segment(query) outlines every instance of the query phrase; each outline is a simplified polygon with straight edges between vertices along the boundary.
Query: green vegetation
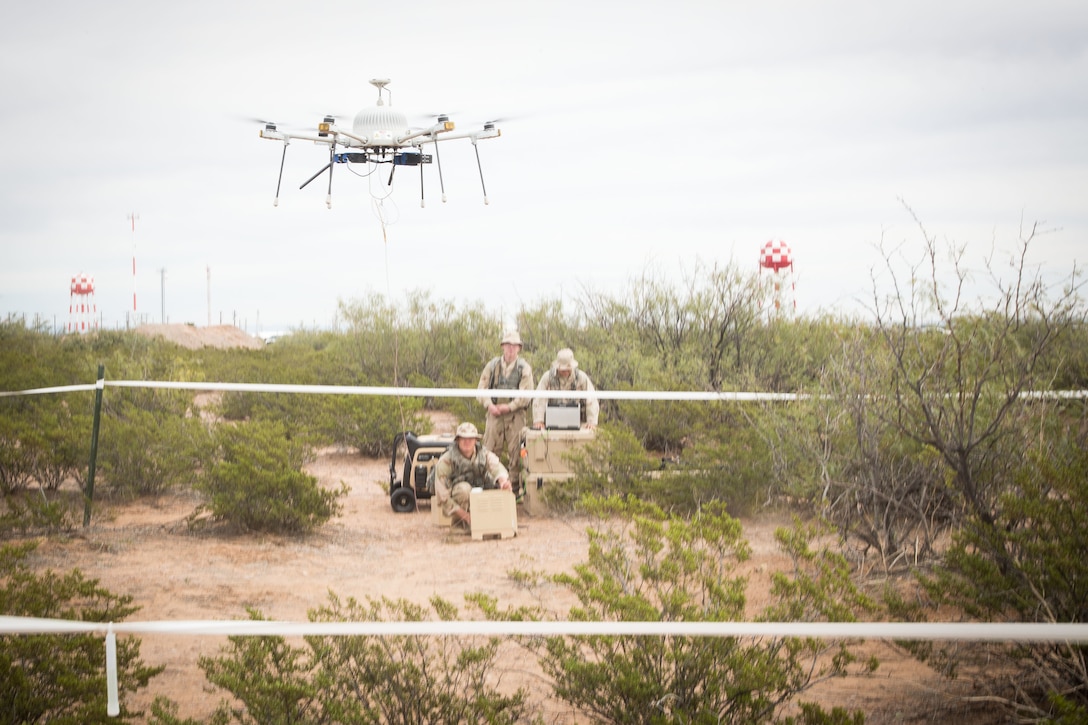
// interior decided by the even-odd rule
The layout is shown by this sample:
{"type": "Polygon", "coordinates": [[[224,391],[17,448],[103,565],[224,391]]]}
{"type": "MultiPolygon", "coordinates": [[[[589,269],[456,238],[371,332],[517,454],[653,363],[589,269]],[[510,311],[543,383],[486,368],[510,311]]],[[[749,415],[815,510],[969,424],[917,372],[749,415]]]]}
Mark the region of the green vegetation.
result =
{"type": "MultiPolygon", "coordinates": [[[[1060,286],[1048,285],[1025,264],[1030,232],[1005,269],[987,266],[988,287],[977,294],[961,248],[941,249],[923,228],[922,256],[904,264],[898,250],[885,252],[891,295],[874,295],[868,319],[767,319],[759,281],[735,266],[697,266],[678,289],[648,275],[621,294],[543,301],[516,313],[526,358],[542,373],[559,347],[571,346],[599,389],[802,392],[810,396],[787,404],[602,401],[602,435],[578,465],[578,475],[549,506],[604,514],[631,528],[595,531],[589,562],[563,579],[582,604],[571,616],[605,619],[734,618],[742,613],[744,581],[728,573],[745,551],[731,518],[770,505],[791,509],[806,523],[780,540],[798,567],[775,583],[780,600],[766,618],[845,619],[870,606],[861,595],[876,574],[887,584],[881,617],[1084,623],[1088,417],[1085,400],[1025,399],[1026,391],[1088,388],[1088,327],[1076,271],[1060,286]],[[810,550],[811,526],[829,526],[839,550],[810,550]]],[[[190,391],[106,388],[96,495],[131,498],[190,488],[204,496],[198,512],[243,530],[306,534],[338,514],[342,490],[323,490],[302,467],[317,448],[331,445],[385,457],[397,431],[427,432],[426,410],[440,408],[480,424],[480,409],[471,400],[243,392],[196,396],[190,391]]],[[[464,309],[417,291],[400,304],[377,296],[342,304],[340,332],[298,330],[262,350],[188,350],[123,331],[56,337],[12,319],[0,322],[0,391],[90,383],[99,363],[111,379],[473,388],[484,360],[497,353],[502,320],[470,306],[464,309]]],[[[851,664],[848,651],[830,654],[812,671],[816,644],[789,640],[760,643],[558,637],[538,652],[559,696],[592,718],[627,722],[636,707],[653,722],[775,718],[786,701],[800,708],[804,722],[853,722],[859,713],[827,712],[796,702],[813,681],[851,664]]],[[[73,495],[83,490],[90,431],[90,393],[0,397],[0,537],[48,534],[71,529],[73,495]]],[[[1010,717],[1071,722],[1088,715],[1088,659],[1083,646],[960,644],[955,648],[902,643],[938,671],[968,681],[977,698],[1006,705],[1010,717]]],[[[352,687],[391,662],[416,677],[406,654],[422,642],[390,642],[400,650],[378,653],[371,642],[329,640],[298,648],[269,640],[243,640],[205,671],[254,712],[220,710],[216,722],[262,718],[265,682],[230,680],[227,660],[265,662],[246,676],[279,673],[303,703],[311,690],[347,693],[343,670],[355,667],[352,687]]],[[[424,611],[404,602],[334,603],[317,617],[453,617],[444,602],[424,611]]],[[[459,704],[505,717],[524,702],[487,692],[485,700],[459,704]]],[[[364,707],[389,722],[393,706],[375,700],[364,707]]],[[[154,708],[162,723],[181,722],[168,702],[154,708]]],[[[467,655],[436,649],[427,659],[467,655]]],[[[499,617],[497,607],[478,598],[483,609],[499,617]]],[[[493,656],[485,644],[472,657],[493,656]]]]}
{"type": "MultiPolygon", "coordinates": [[[[120,697],[120,715],[116,718],[106,717],[105,638],[92,634],[0,635],[0,724],[45,723],[71,725],[141,722],[143,713],[131,711],[120,697]]],[[[97,580],[87,579],[77,570],[61,575],[51,572],[35,573],[25,562],[34,545],[0,546],[0,613],[11,616],[53,618],[89,622],[119,622],[137,611],[129,596],[114,594],[99,586],[97,580]]],[[[140,640],[130,637],[117,637],[118,684],[121,694],[136,692],[162,671],[163,667],[149,667],[140,660],[140,640]]]]}
{"type": "MultiPolygon", "coordinates": [[[[524,722],[526,693],[520,690],[510,695],[499,693],[491,679],[499,644],[498,638],[482,638],[481,642],[457,636],[333,637],[306,637],[304,646],[291,646],[282,636],[229,637],[229,644],[218,656],[199,659],[209,682],[231,694],[240,707],[223,701],[208,725],[290,723],[386,723],[390,725],[416,725],[420,723],[513,723],[524,722]]],[[[457,608],[440,598],[432,599],[430,610],[403,600],[371,599],[365,604],[352,599],[344,601],[330,592],[329,605],[310,612],[311,622],[422,621],[434,617],[446,621],[458,619],[457,608]]],[[[153,725],[187,725],[176,716],[176,706],[162,698],[153,705],[153,725]]],[[[250,619],[263,620],[259,612],[250,609],[250,619]]]]}
{"type": "MultiPolygon", "coordinates": [[[[694,722],[773,722],[780,706],[791,701],[822,679],[846,674],[855,657],[844,644],[836,648],[823,641],[767,637],[751,641],[730,637],[595,636],[546,638],[540,658],[543,669],[553,680],[556,695],[596,722],[623,723],[694,722]]],[[[586,499],[585,508],[595,517],[590,532],[589,559],[572,574],[557,575],[553,580],[571,589],[581,603],[567,615],[573,621],[729,622],[746,619],[745,578],[732,575],[734,566],[749,556],[739,522],[728,515],[721,504],[708,504],[690,518],[665,514],[660,508],[634,498],[586,499]]],[[[808,550],[811,531],[779,532],[779,538],[798,566],[794,575],[777,576],[773,589],[778,602],[759,617],[766,621],[850,621],[869,604],[850,581],[844,560],[829,552],[808,550]]],[[[875,661],[865,664],[864,671],[875,669],[875,661]]]]}
{"type": "Polygon", "coordinates": [[[230,522],[243,530],[291,534],[308,533],[339,513],[340,506],[335,499],[347,493],[346,485],[337,491],[322,490],[315,477],[300,470],[310,457],[312,449],[305,438],[290,435],[285,425],[276,422],[256,421],[243,426],[221,426],[215,435],[218,451],[195,487],[207,496],[205,507],[216,520],[230,522]]]}

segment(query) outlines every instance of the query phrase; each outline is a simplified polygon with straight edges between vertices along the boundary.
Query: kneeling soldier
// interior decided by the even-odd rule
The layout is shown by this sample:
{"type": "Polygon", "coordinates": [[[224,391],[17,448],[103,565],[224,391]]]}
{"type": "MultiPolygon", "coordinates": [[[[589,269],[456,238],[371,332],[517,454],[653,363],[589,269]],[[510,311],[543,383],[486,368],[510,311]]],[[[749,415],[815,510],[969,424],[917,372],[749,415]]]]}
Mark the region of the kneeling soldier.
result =
{"type": "Polygon", "coordinates": [[[470,493],[473,488],[512,490],[507,470],[502,464],[498,456],[485,448],[480,441],[481,437],[473,423],[464,422],[456,428],[454,444],[439,459],[435,465],[435,495],[444,515],[451,517],[453,526],[471,527],[471,518],[469,508],[470,493]]]}

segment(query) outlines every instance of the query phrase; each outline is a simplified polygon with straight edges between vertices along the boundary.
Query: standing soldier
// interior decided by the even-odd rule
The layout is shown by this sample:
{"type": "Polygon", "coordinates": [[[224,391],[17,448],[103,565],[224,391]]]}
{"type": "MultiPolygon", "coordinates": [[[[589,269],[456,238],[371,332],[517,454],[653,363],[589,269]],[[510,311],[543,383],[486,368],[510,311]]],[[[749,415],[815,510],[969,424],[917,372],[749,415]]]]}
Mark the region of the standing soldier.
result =
{"type": "Polygon", "coordinates": [[[508,331],[501,340],[502,355],[491,359],[484,367],[477,386],[479,390],[499,391],[477,398],[487,410],[486,423],[483,444],[485,448],[507,458],[506,464],[516,493],[520,493],[520,442],[521,430],[525,427],[526,411],[530,404],[530,398],[511,397],[510,391],[520,390],[531,391],[535,385],[531,367],[527,361],[519,357],[522,346],[521,339],[517,331],[508,331]]]}

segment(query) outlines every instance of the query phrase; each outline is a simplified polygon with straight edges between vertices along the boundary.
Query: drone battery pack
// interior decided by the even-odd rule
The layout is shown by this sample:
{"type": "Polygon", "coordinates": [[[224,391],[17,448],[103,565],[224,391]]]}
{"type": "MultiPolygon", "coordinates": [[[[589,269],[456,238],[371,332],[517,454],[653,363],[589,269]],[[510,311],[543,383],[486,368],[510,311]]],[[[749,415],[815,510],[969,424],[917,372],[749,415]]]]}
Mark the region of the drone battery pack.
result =
{"type": "Polygon", "coordinates": [[[503,539],[517,536],[517,513],[516,500],[512,491],[497,489],[488,490],[474,489],[470,493],[471,536],[475,540],[481,540],[487,536],[497,536],[503,539]]]}

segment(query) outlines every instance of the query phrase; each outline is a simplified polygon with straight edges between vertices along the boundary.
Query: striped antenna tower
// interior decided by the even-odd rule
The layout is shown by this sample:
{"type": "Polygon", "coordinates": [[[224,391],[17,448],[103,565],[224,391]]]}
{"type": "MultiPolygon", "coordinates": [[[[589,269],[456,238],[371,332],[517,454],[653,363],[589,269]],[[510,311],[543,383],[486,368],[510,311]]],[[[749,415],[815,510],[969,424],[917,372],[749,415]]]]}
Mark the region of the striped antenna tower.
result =
{"type": "Polygon", "coordinates": [[[95,288],[94,277],[83,273],[79,273],[71,278],[70,291],[70,316],[68,326],[68,332],[83,332],[97,328],[97,308],[94,300],[95,288]]]}
{"type": "Polygon", "coordinates": [[[130,220],[131,225],[133,240],[132,267],[133,283],[133,321],[134,327],[137,323],[136,315],[137,311],[136,284],[136,246],[135,223],[139,218],[138,213],[132,212],[126,217],[130,220]]]}
{"type": "Polygon", "coordinates": [[[768,308],[769,316],[776,317],[784,312],[791,316],[796,314],[795,284],[793,279],[794,259],[790,246],[783,241],[770,240],[763,245],[759,258],[759,267],[761,279],[763,269],[770,270],[770,275],[766,283],[766,290],[773,308],[768,308]]]}

